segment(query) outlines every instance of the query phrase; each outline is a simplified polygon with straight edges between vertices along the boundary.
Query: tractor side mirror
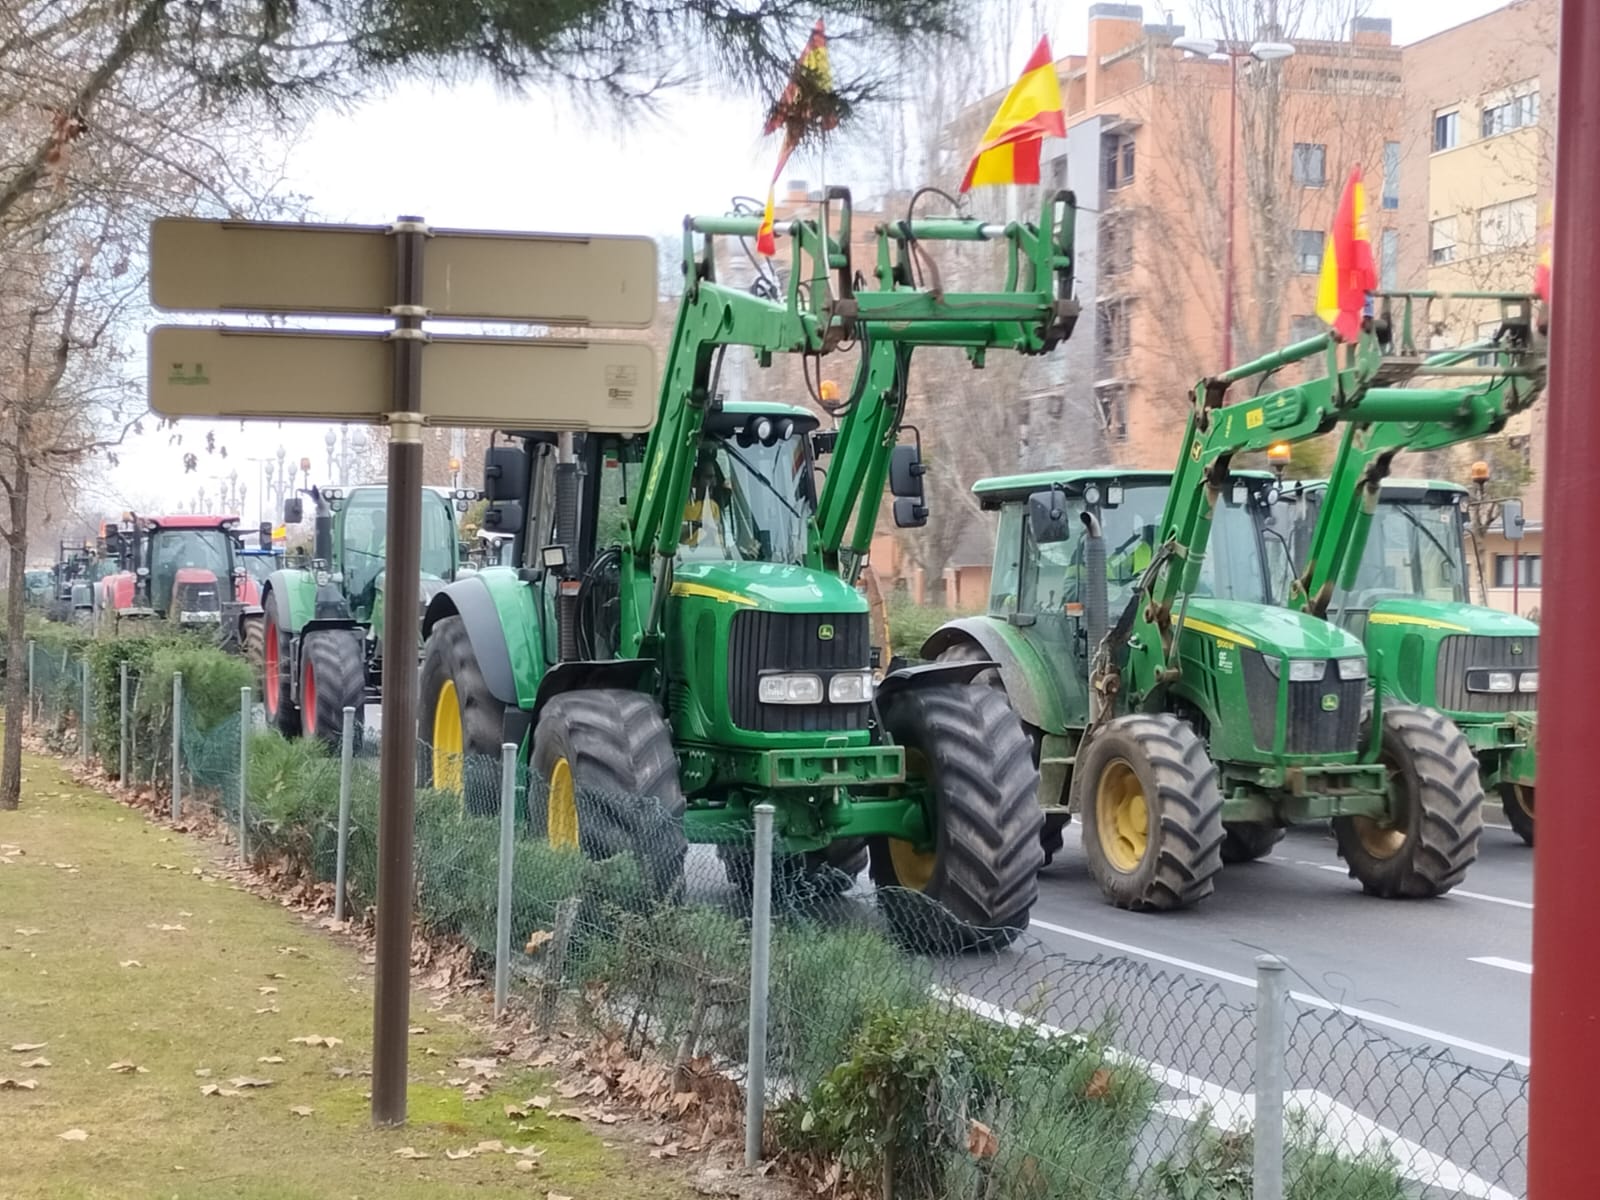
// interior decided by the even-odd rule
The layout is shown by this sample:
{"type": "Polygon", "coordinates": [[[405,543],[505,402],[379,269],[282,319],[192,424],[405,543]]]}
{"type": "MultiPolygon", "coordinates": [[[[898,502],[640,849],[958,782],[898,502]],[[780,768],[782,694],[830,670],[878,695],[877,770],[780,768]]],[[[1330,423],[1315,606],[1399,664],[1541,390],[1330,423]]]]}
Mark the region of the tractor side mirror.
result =
{"type": "Polygon", "coordinates": [[[1508,541],[1519,541],[1524,537],[1525,523],[1521,500],[1506,500],[1501,502],[1502,533],[1508,541]]]}
{"type": "Polygon", "coordinates": [[[917,497],[900,497],[895,500],[893,513],[895,525],[900,528],[921,528],[927,523],[928,507],[917,497]]]}
{"type": "Polygon", "coordinates": [[[300,524],[304,519],[303,500],[299,497],[291,497],[284,500],[283,517],[285,525],[300,524]]]}
{"type": "Polygon", "coordinates": [[[920,451],[915,444],[902,444],[894,447],[889,464],[889,479],[891,492],[895,497],[912,498],[921,501],[923,494],[922,478],[926,469],[920,458],[920,451]]]}
{"type": "Polygon", "coordinates": [[[521,531],[525,523],[524,507],[520,501],[507,499],[491,502],[484,512],[480,528],[486,531],[504,534],[515,534],[521,531]]]}
{"type": "Polygon", "coordinates": [[[1028,500],[1028,517],[1030,532],[1035,543],[1039,545],[1057,543],[1069,540],[1072,532],[1065,510],[1062,493],[1056,488],[1031,493],[1028,500]]]}
{"type": "Polygon", "coordinates": [[[264,549],[270,548],[272,544],[273,527],[271,522],[263,521],[258,528],[258,534],[259,546],[264,549]]]}
{"type": "Polygon", "coordinates": [[[513,446],[495,446],[486,451],[483,496],[493,504],[502,501],[522,501],[527,495],[529,476],[529,460],[526,450],[513,446]]]}

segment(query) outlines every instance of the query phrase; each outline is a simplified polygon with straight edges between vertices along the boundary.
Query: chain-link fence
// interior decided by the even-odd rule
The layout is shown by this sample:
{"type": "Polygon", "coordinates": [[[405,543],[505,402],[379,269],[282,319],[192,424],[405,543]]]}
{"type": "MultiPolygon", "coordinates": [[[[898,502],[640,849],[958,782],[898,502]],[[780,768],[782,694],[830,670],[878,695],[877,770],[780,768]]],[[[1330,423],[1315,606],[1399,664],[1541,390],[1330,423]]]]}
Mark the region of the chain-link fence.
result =
{"type": "MultiPolygon", "coordinates": [[[[705,1137],[737,1138],[748,1120],[739,1095],[754,1092],[756,1148],[817,1180],[887,1197],[1036,1197],[1058,1200],[1381,1200],[1524,1196],[1528,1079],[1521,1069],[1486,1070],[1424,1045],[1400,1043],[1338,1007],[1291,993],[1285,965],[1263,958],[1254,989],[1202,981],[1127,958],[1070,959],[1024,934],[998,948],[945,954],[954,918],[913,893],[874,888],[868,845],[840,843],[825,853],[764,855],[756,827],[722,826],[722,845],[689,844],[682,815],[650,797],[585,791],[558,765],[531,779],[526,762],[456,757],[418,746],[414,894],[419,922],[460,937],[497,981],[497,999],[534,1027],[586,1028],[631,1069],[593,1069],[563,1083],[557,1105],[597,1114],[620,1093],[699,1123],[705,1137]]],[[[351,728],[350,748],[276,736],[246,699],[226,712],[219,683],[190,705],[185,687],[146,668],[129,674],[126,705],[89,706],[90,739],[107,769],[125,752],[129,782],[177,795],[176,812],[212,811],[292,885],[326,893],[343,916],[364,917],[377,892],[378,730],[351,728]]],[[[59,655],[33,657],[29,699],[36,727],[76,754],[86,692],[82,667],[59,655]]]]}

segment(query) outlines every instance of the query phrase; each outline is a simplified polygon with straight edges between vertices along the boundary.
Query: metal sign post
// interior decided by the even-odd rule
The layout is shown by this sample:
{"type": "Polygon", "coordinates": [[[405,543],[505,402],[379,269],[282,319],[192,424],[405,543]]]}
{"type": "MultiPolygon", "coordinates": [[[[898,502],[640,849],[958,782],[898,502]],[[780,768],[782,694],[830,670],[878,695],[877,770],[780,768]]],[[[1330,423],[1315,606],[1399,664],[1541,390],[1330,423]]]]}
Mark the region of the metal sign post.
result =
{"type": "MultiPolygon", "coordinates": [[[[385,606],[394,615],[419,613],[423,426],[431,419],[443,425],[646,433],[655,417],[655,361],[648,343],[574,337],[429,336],[424,318],[445,317],[571,327],[647,328],[656,302],[656,246],[651,238],[431,229],[419,217],[401,217],[390,227],[162,219],[151,226],[151,302],[164,309],[236,314],[357,315],[392,319],[388,332],[350,333],[317,329],[166,325],[150,332],[149,403],[160,414],[386,422],[390,429],[385,606]]],[[[385,623],[384,640],[372,1117],[378,1125],[402,1124],[406,1117],[418,673],[417,625],[400,618],[385,623]]]]}

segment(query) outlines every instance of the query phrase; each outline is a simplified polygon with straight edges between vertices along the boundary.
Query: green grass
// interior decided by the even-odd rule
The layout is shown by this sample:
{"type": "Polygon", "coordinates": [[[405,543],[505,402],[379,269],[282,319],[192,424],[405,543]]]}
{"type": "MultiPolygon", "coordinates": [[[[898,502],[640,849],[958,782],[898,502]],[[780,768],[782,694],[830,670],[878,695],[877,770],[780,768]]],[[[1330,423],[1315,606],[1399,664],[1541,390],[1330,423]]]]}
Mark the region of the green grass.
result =
{"type": "Polygon", "coordinates": [[[373,1131],[368,1116],[372,974],[358,950],[214,875],[205,845],[152,824],[103,795],[77,787],[52,760],[27,756],[22,810],[0,813],[0,843],[23,848],[0,872],[0,1075],[38,1080],[36,1091],[0,1090],[0,1189],[7,1197],[380,1197],[395,1200],[469,1189],[477,1196],[565,1194],[584,1200],[687,1195],[679,1179],[658,1166],[637,1163],[643,1152],[609,1148],[579,1123],[539,1117],[519,1131],[503,1106],[549,1089],[550,1080],[508,1065],[486,1099],[470,1102],[445,1080],[461,1075],[455,1058],[489,1056],[485,1041],[426,993],[413,994],[412,1022],[428,1031],[411,1039],[410,1125],[400,1130],[373,1131]],[[544,1150],[540,1166],[527,1174],[505,1153],[449,1162],[444,1153],[488,1138],[544,1150]],[[273,1085],[231,1097],[202,1096],[201,1087],[240,1075],[269,1078],[273,1085]],[[332,1049],[295,1044],[291,1039],[315,1033],[344,1040],[332,1049]],[[113,1074],[107,1065],[121,1061],[144,1067],[145,1073],[113,1074]],[[432,1156],[415,1162],[394,1156],[405,1145],[432,1156]],[[88,1132],[87,1141],[65,1142],[58,1135],[74,1128],[88,1132]],[[42,1050],[13,1054],[11,1044],[45,1042],[42,1050]],[[22,1067],[37,1054],[51,1060],[49,1067],[22,1067]],[[311,1116],[294,1116],[291,1106],[310,1106],[311,1116]]]}

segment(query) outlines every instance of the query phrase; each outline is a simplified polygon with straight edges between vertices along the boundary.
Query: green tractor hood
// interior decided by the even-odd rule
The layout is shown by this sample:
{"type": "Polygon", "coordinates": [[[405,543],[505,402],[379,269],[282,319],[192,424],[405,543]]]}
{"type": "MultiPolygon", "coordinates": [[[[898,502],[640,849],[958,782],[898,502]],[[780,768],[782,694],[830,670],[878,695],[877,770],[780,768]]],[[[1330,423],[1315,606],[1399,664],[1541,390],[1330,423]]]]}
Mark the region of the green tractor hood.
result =
{"type": "Polygon", "coordinates": [[[1452,601],[1437,601],[1414,598],[1387,598],[1376,602],[1369,611],[1368,623],[1375,626],[1406,626],[1449,634],[1468,634],[1499,637],[1537,637],[1540,627],[1528,619],[1498,610],[1452,601]]]}
{"type": "Polygon", "coordinates": [[[1338,658],[1365,655],[1364,646],[1356,636],[1326,621],[1294,611],[1267,604],[1203,597],[1189,597],[1182,625],[1188,636],[1208,636],[1220,643],[1227,642],[1271,656],[1298,658],[1338,658]]]}
{"type": "Polygon", "coordinates": [[[834,574],[797,565],[716,561],[680,563],[674,570],[672,592],[675,597],[709,599],[740,607],[758,607],[772,611],[794,613],[866,613],[867,601],[855,588],[834,574]]]}

